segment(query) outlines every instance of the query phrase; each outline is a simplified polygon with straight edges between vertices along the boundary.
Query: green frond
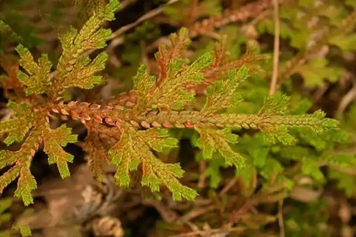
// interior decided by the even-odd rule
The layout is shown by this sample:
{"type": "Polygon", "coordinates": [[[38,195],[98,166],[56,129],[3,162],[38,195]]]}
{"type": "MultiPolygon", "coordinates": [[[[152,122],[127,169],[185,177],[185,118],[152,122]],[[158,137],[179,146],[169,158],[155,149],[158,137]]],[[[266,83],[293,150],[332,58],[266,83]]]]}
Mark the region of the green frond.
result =
{"type": "Polygon", "coordinates": [[[27,86],[25,92],[27,95],[34,94],[41,94],[47,92],[48,88],[51,84],[49,76],[51,70],[52,64],[49,60],[47,54],[42,54],[37,63],[34,60],[32,55],[28,49],[23,46],[23,45],[19,44],[16,48],[16,50],[20,56],[19,64],[26,70],[27,74],[22,71],[19,71],[18,78],[23,84],[27,86]]]}
{"type": "Polygon", "coordinates": [[[169,130],[165,129],[149,129],[144,131],[139,131],[138,133],[142,139],[145,139],[146,144],[151,148],[156,151],[161,152],[166,148],[174,148],[178,146],[178,140],[169,136],[169,130]]]}
{"type": "Polygon", "coordinates": [[[344,144],[348,142],[350,137],[350,134],[346,133],[345,131],[339,130],[337,131],[333,130],[325,131],[321,137],[320,134],[314,132],[310,129],[300,129],[296,131],[296,136],[300,139],[303,144],[307,144],[315,148],[315,150],[319,152],[324,151],[326,151],[332,148],[335,143],[344,144]]]}
{"type": "Polygon", "coordinates": [[[273,96],[270,96],[265,98],[263,106],[259,112],[258,114],[262,116],[262,115],[265,116],[282,115],[286,114],[288,109],[288,105],[290,101],[290,98],[284,95],[277,95],[273,96]]]}
{"type": "Polygon", "coordinates": [[[30,172],[30,159],[26,156],[23,155],[17,160],[15,165],[6,172],[0,177],[0,192],[1,194],[6,186],[7,186],[12,182],[18,177],[19,177],[17,185],[17,188],[15,192],[15,196],[22,199],[25,205],[28,205],[34,202],[30,192],[37,188],[37,184],[36,181],[30,172]]]}
{"type": "Polygon", "coordinates": [[[148,95],[152,92],[156,83],[156,77],[152,76],[148,74],[147,69],[145,65],[141,65],[137,71],[137,74],[133,77],[134,87],[134,91],[138,94],[138,98],[137,103],[134,108],[134,110],[140,110],[144,109],[149,99],[148,95]]]}
{"type": "Polygon", "coordinates": [[[267,126],[269,127],[264,127],[263,131],[265,136],[266,141],[272,144],[276,143],[277,141],[280,142],[285,145],[293,145],[297,142],[296,141],[295,137],[290,134],[289,131],[289,127],[284,125],[282,125],[276,124],[278,125],[267,126]]]}
{"type": "Polygon", "coordinates": [[[216,113],[223,109],[235,107],[242,99],[240,95],[237,93],[237,89],[240,83],[244,80],[249,76],[248,69],[244,66],[237,70],[231,70],[227,75],[226,80],[219,80],[215,82],[214,86],[208,87],[208,92],[205,106],[202,110],[202,112],[212,113],[216,113]]]}
{"type": "MultiPolygon", "coordinates": [[[[119,6],[118,0],[112,0],[104,7],[99,7],[94,10],[94,14],[88,19],[79,32],[72,27],[67,30],[62,32],[59,36],[63,48],[63,52],[59,60],[57,67],[58,74],[54,78],[57,91],[58,89],[62,94],[65,88],[76,87],[87,89],[93,88],[94,86],[102,83],[103,81],[101,76],[95,76],[96,73],[104,69],[108,55],[104,51],[91,61],[88,56],[84,57],[82,55],[86,50],[99,49],[106,46],[106,42],[111,36],[111,30],[102,28],[102,24],[106,22],[114,19],[114,14],[119,6]],[[77,79],[81,77],[81,81],[77,79]]],[[[58,94],[58,91],[53,92],[58,94]]]]}
{"type": "Polygon", "coordinates": [[[183,198],[187,200],[195,200],[198,194],[195,190],[188,187],[184,186],[179,182],[178,178],[180,178],[183,176],[184,172],[179,164],[166,164],[154,157],[155,156],[150,156],[145,159],[144,165],[145,169],[141,184],[144,186],[148,186],[153,191],[160,191],[160,185],[163,184],[167,187],[172,194],[174,201],[181,201],[183,198]]]}
{"type": "Polygon", "coordinates": [[[99,137],[96,133],[89,131],[87,137],[86,137],[84,142],[81,146],[84,151],[86,154],[86,159],[88,163],[88,165],[91,171],[96,179],[101,182],[103,180],[104,174],[104,170],[103,166],[104,162],[105,162],[109,161],[108,152],[104,145],[104,143],[99,137]]]}
{"type": "Polygon", "coordinates": [[[320,167],[320,163],[316,160],[315,160],[310,157],[306,157],[302,159],[302,163],[301,170],[303,174],[308,175],[313,178],[317,181],[321,183],[324,183],[325,181],[325,177],[323,173],[321,172],[320,167]]]}
{"type": "Polygon", "coordinates": [[[188,36],[188,30],[185,28],[181,28],[178,33],[178,34],[175,33],[171,34],[169,38],[171,42],[171,46],[164,45],[160,45],[159,48],[158,52],[155,54],[155,58],[158,64],[160,72],[158,80],[158,84],[161,84],[161,82],[167,79],[167,73],[169,70],[169,66],[170,62],[176,60],[180,58],[182,58],[184,50],[185,50],[190,43],[191,42],[189,37],[188,36]]]}
{"type": "Polygon", "coordinates": [[[68,162],[73,162],[74,156],[64,151],[62,147],[66,146],[69,143],[73,143],[77,141],[77,135],[71,134],[71,129],[66,126],[67,125],[63,125],[58,128],[53,130],[48,128],[43,131],[44,150],[48,157],[48,161],[50,165],[56,163],[61,176],[63,179],[71,175],[70,174],[68,166],[68,162]]]}
{"type": "MultiPolygon", "coordinates": [[[[204,173],[207,178],[209,179],[210,187],[214,189],[219,187],[220,183],[221,183],[222,179],[221,169],[227,167],[225,160],[221,155],[220,153],[215,153],[210,160],[208,160],[206,169],[204,173]]],[[[203,153],[204,152],[200,151],[196,154],[195,158],[197,162],[200,162],[207,159],[203,157],[203,153]]],[[[193,137],[192,142],[194,144],[196,144],[197,140],[197,138],[193,137]]]]}
{"type": "Polygon", "coordinates": [[[19,171],[19,178],[17,184],[17,188],[14,194],[14,196],[18,198],[22,198],[23,201],[25,205],[28,205],[33,203],[33,198],[31,192],[37,188],[37,183],[34,177],[31,173],[30,169],[31,159],[27,160],[25,165],[21,163],[21,167],[19,171]]]}
{"type": "Polygon", "coordinates": [[[85,89],[90,89],[97,85],[103,83],[102,76],[94,76],[94,74],[104,69],[105,67],[105,63],[108,58],[107,52],[101,52],[94,60],[90,61],[89,57],[85,57],[78,59],[71,72],[66,75],[63,79],[62,83],[68,87],[79,87],[85,89]],[[77,79],[80,78],[80,80],[77,79]]]}
{"type": "Polygon", "coordinates": [[[274,175],[272,174],[277,174],[283,171],[284,169],[284,168],[281,163],[277,160],[272,158],[267,158],[265,164],[262,168],[260,172],[261,175],[267,179],[272,176],[274,175]]]}
{"type": "Polygon", "coordinates": [[[200,136],[196,143],[197,146],[203,150],[203,159],[211,159],[215,151],[218,151],[224,158],[226,164],[230,166],[233,165],[238,169],[242,168],[244,166],[245,160],[241,155],[237,153],[231,148],[229,144],[236,144],[238,136],[234,134],[232,134],[230,129],[225,129],[219,130],[206,127],[196,127],[195,129],[199,132],[200,136]]]}
{"type": "Polygon", "coordinates": [[[249,154],[253,160],[253,165],[257,167],[262,167],[264,166],[269,155],[270,149],[270,147],[265,145],[264,143],[260,143],[261,137],[262,139],[265,137],[261,136],[255,136],[254,142],[248,146],[247,151],[248,149],[249,154]]]}
{"type": "Polygon", "coordinates": [[[136,75],[133,79],[134,83],[134,89],[138,96],[138,101],[135,107],[135,110],[142,110],[139,112],[144,112],[152,109],[163,108],[177,110],[182,109],[187,102],[191,102],[194,98],[195,93],[186,91],[186,86],[191,85],[196,85],[200,83],[204,80],[204,69],[210,66],[213,60],[213,53],[206,53],[190,64],[189,59],[183,58],[183,52],[189,43],[190,42],[187,29],[183,28],[177,34],[173,34],[170,36],[171,44],[170,46],[162,45],[159,48],[159,52],[155,55],[160,72],[157,78],[148,75],[144,66],[140,67],[136,75]]]}
{"type": "Polygon", "coordinates": [[[22,146],[19,150],[15,151],[0,151],[0,163],[2,167],[4,166],[13,165],[10,169],[1,176],[0,177],[0,193],[2,193],[5,187],[6,187],[18,177],[17,188],[15,192],[15,196],[22,199],[25,205],[33,204],[33,199],[31,193],[37,186],[36,180],[35,180],[30,171],[30,167],[33,156],[37,149],[40,141],[39,142],[40,133],[37,131],[32,129],[26,139],[22,146]]]}
{"type": "Polygon", "coordinates": [[[351,197],[355,195],[356,191],[356,179],[354,175],[353,174],[349,174],[345,172],[335,170],[331,169],[328,173],[328,177],[332,180],[336,180],[338,189],[344,191],[347,197],[351,197]]]}
{"type": "Polygon", "coordinates": [[[254,183],[253,179],[257,172],[255,167],[249,162],[246,162],[246,166],[242,169],[239,169],[235,171],[235,176],[236,176],[243,187],[241,190],[242,190],[244,196],[250,196],[255,190],[254,183]]]}
{"type": "MultiPolygon", "coordinates": [[[[9,120],[1,121],[0,124],[0,134],[2,134],[6,133],[7,135],[6,140],[5,138],[4,142],[6,145],[10,145],[15,142],[21,142],[24,138],[33,125],[33,121],[34,121],[32,114],[32,112],[29,107],[26,103],[22,103],[18,104],[14,102],[10,101],[9,103],[8,101],[8,108],[9,108],[13,111],[16,118],[9,120]]],[[[1,161],[0,159],[0,163],[1,165],[1,161]]]]}
{"type": "Polygon", "coordinates": [[[32,236],[31,230],[29,226],[27,225],[19,225],[19,223],[15,223],[12,228],[15,230],[19,231],[22,237],[28,237],[32,236]]]}
{"type": "MultiPolygon", "coordinates": [[[[295,69],[296,73],[300,74],[304,78],[304,86],[311,88],[324,86],[326,78],[331,82],[335,82],[342,76],[344,72],[342,68],[337,67],[330,65],[327,59],[323,58],[312,58],[307,64],[299,66],[295,69]]],[[[346,37],[343,35],[338,35],[338,37],[333,38],[333,42],[331,43],[344,48],[346,52],[346,50],[352,50],[352,46],[355,47],[356,37],[343,39],[346,37]]]]}
{"type": "Polygon", "coordinates": [[[119,185],[124,186],[128,186],[130,183],[130,179],[129,172],[136,169],[141,162],[143,174],[142,181],[142,185],[150,187],[153,192],[160,190],[160,185],[163,184],[171,191],[175,200],[180,200],[184,198],[191,200],[195,198],[197,194],[195,191],[182,185],[177,178],[181,178],[184,172],[178,164],[166,164],[161,161],[152,153],[152,149],[157,151],[161,151],[165,148],[176,147],[178,142],[175,138],[170,138],[166,130],[154,129],[149,129],[145,131],[139,131],[131,130],[123,133],[119,142],[112,147],[109,152],[111,163],[118,167],[115,177],[119,185]]]}
{"type": "Polygon", "coordinates": [[[29,106],[25,103],[17,103],[9,101],[9,108],[12,109],[16,118],[11,120],[0,122],[0,133],[8,133],[5,142],[8,144],[18,141],[23,141],[21,148],[16,151],[0,151],[0,169],[9,166],[13,166],[0,177],[0,192],[18,177],[17,188],[15,192],[15,196],[23,199],[26,206],[33,202],[31,191],[36,189],[37,185],[35,180],[30,171],[31,160],[38,148],[40,142],[44,141],[44,150],[49,156],[49,164],[57,163],[60,173],[63,178],[69,175],[69,171],[67,165],[67,161],[72,162],[73,156],[63,151],[61,146],[65,146],[69,142],[76,142],[76,135],[71,135],[71,130],[64,125],[54,130],[49,129],[49,126],[46,122],[45,118],[39,116],[39,114],[33,112],[29,106]]]}
{"type": "Polygon", "coordinates": [[[213,60],[213,55],[210,53],[206,53],[196,60],[192,64],[188,65],[188,60],[180,58],[172,61],[169,64],[167,79],[162,82],[156,90],[152,93],[152,100],[148,103],[147,108],[158,108],[156,107],[178,110],[182,109],[185,103],[194,100],[194,93],[185,91],[186,85],[196,85],[200,83],[204,80],[204,75],[203,70],[209,67],[213,60]]]}
{"type": "Polygon", "coordinates": [[[356,157],[352,154],[336,153],[325,152],[327,153],[323,156],[319,157],[320,162],[326,162],[328,165],[333,166],[342,167],[340,168],[354,166],[356,161],[356,157]]]}
{"type": "Polygon", "coordinates": [[[235,126],[231,124],[231,127],[244,127],[243,124],[245,124],[245,128],[257,128],[262,130],[266,135],[266,139],[273,143],[278,140],[284,144],[294,144],[296,140],[289,132],[289,128],[305,128],[309,129],[314,133],[319,134],[328,131],[337,129],[339,125],[338,121],[333,119],[325,118],[325,113],[320,110],[317,111],[312,114],[296,115],[291,115],[287,114],[288,110],[289,97],[282,95],[276,95],[265,99],[263,106],[258,113],[257,116],[252,115],[248,116],[230,115],[221,115],[221,117],[226,117],[220,119],[221,124],[226,120],[235,122],[235,126]]]}
{"type": "Polygon", "coordinates": [[[264,124],[260,127],[273,141],[276,139],[285,144],[294,144],[295,140],[288,132],[289,128],[295,128],[310,129],[313,133],[320,134],[328,131],[337,129],[339,125],[339,121],[329,118],[325,118],[325,113],[319,110],[312,114],[302,115],[295,115],[273,116],[267,116],[263,122],[264,124]]]}

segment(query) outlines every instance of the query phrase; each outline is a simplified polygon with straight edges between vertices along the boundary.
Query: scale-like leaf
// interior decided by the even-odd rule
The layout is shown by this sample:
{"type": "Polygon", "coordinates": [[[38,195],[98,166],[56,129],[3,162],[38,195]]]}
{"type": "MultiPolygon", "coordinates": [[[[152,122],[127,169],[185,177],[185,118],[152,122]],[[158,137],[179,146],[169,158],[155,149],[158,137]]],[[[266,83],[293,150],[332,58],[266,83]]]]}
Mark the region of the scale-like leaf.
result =
{"type": "Polygon", "coordinates": [[[152,149],[160,151],[165,148],[173,147],[177,147],[177,140],[168,136],[167,130],[155,129],[151,129],[144,131],[137,131],[131,130],[122,134],[119,142],[115,146],[110,149],[109,154],[112,163],[118,167],[115,177],[118,183],[122,186],[128,186],[130,183],[130,179],[129,172],[136,169],[141,162],[142,164],[143,175],[142,180],[142,185],[150,187],[152,191],[160,191],[160,184],[165,184],[172,193],[175,200],[180,200],[184,198],[191,200],[195,198],[197,194],[194,190],[184,186],[179,182],[178,178],[181,178],[184,172],[178,164],[166,164],[161,161],[152,153],[152,149]]]}
{"type": "Polygon", "coordinates": [[[62,178],[67,178],[70,174],[68,166],[68,162],[73,162],[74,156],[64,151],[62,147],[63,147],[69,143],[73,143],[77,141],[77,136],[72,134],[71,133],[71,129],[66,126],[67,125],[63,125],[55,130],[48,129],[44,130],[43,136],[44,144],[44,150],[48,157],[48,161],[50,165],[56,163],[59,171],[62,178]]]}
{"type": "Polygon", "coordinates": [[[106,52],[103,52],[97,56],[94,60],[90,61],[89,57],[80,58],[74,66],[72,72],[67,74],[63,78],[63,85],[66,85],[66,87],[78,87],[86,89],[92,88],[96,85],[102,84],[102,76],[95,76],[94,74],[104,69],[106,60],[107,60],[108,56],[106,52]],[[80,78],[80,80],[77,79],[80,78]]]}
{"type": "Polygon", "coordinates": [[[219,80],[215,82],[214,86],[208,88],[208,92],[207,99],[206,103],[202,111],[212,113],[216,113],[225,108],[237,106],[235,105],[242,100],[241,96],[236,93],[239,84],[249,76],[248,69],[244,66],[237,70],[231,70],[228,74],[226,80],[219,80]]]}
{"type": "Polygon", "coordinates": [[[24,203],[26,206],[32,203],[33,203],[33,198],[31,192],[37,188],[37,183],[34,177],[31,173],[30,168],[30,159],[25,166],[24,164],[20,169],[19,173],[19,177],[17,185],[17,188],[14,194],[17,198],[22,198],[24,203]]]}
{"type": "MultiPolygon", "coordinates": [[[[325,84],[325,80],[327,80],[331,82],[335,82],[337,80],[342,76],[343,72],[342,68],[339,68],[334,66],[328,65],[330,63],[324,58],[313,58],[310,62],[304,65],[302,65],[296,68],[296,73],[300,74],[304,79],[304,86],[312,88],[317,86],[319,87],[324,85],[325,84]]],[[[349,43],[350,45],[350,42],[346,42],[349,43]]]]}
{"type": "Polygon", "coordinates": [[[135,109],[138,110],[145,108],[146,105],[148,100],[150,99],[148,95],[153,91],[156,80],[156,77],[152,76],[148,74],[147,69],[145,65],[141,65],[138,70],[136,75],[133,77],[134,87],[135,92],[138,94],[138,99],[136,104],[135,109]]]}
{"type": "Polygon", "coordinates": [[[158,107],[178,110],[182,109],[185,103],[194,100],[194,93],[186,91],[185,89],[187,85],[196,85],[200,83],[204,80],[204,69],[208,68],[211,64],[213,60],[213,54],[209,52],[203,55],[191,64],[187,65],[189,61],[185,59],[179,58],[170,62],[169,64],[167,77],[152,94],[152,100],[147,104],[146,108],[156,108],[158,107]]]}
{"type": "Polygon", "coordinates": [[[110,21],[114,19],[114,14],[119,6],[118,0],[112,0],[105,6],[95,10],[95,14],[93,14],[83,26],[79,32],[75,28],[70,28],[60,34],[59,38],[62,44],[63,52],[59,60],[57,68],[58,72],[54,79],[55,83],[55,89],[54,94],[62,94],[66,88],[73,87],[77,87],[86,89],[90,89],[103,82],[102,76],[97,76],[94,74],[104,69],[108,56],[106,52],[102,52],[92,60],[87,56],[83,57],[83,53],[87,50],[104,48],[106,46],[106,42],[111,36],[111,30],[102,28],[102,24],[106,21],[110,21]],[[81,77],[81,81],[77,79],[81,77]]]}
{"type": "Polygon", "coordinates": [[[205,127],[196,127],[196,130],[200,133],[200,138],[197,140],[196,145],[203,150],[203,157],[206,159],[211,159],[214,152],[217,151],[224,157],[226,164],[230,166],[233,165],[238,169],[244,166],[245,160],[243,157],[232,149],[229,144],[236,144],[238,136],[234,134],[232,134],[230,129],[225,129],[219,130],[211,128],[205,127]]]}
{"type": "MultiPolygon", "coordinates": [[[[24,138],[33,125],[33,117],[32,112],[29,107],[26,103],[22,103],[18,104],[14,102],[10,101],[7,106],[14,112],[14,116],[18,117],[10,120],[1,121],[0,124],[0,134],[8,133],[7,134],[7,136],[4,142],[6,145],[10,145],[15,142],[21,142],[24,138]]],[[[1,164],[1,159],[0,162],[1,164]]]]}
{"type": "Polygon", "coordinates": [[[261,118],[257,127],[261,129],[265,133],[266,137],[269,141],[273,143],[279,141],[286,145],[291,145],[296,142],[295,138],[289,133],[289,128],[297,127],[302,128],[311,129],[315,133],[319,134],[328,130],[332,130],[338,127],[339,122],[333,119],[325,118],[325,113],[319,110],[310,115],[286,115],[287,111],[287,106],[289,101],[289,97],[282,95],[275,95],[277,96],[268,97],[266,98],[263,106],[257,115],[261,118]]]}
{"type": "Polygon", "coordinates": [[[18,78],[21,82],[27,86],[26,93],[27,95],[34,94],[40,94],[46,92],[48,87],[51,85],[51,80],[50,82],[49,75],[51,70],[52,64],[49,60],[47,54],[42,54],[37,63],[34,60],[32,55],[27,48],[20,44],[16,48],[16,49],[20,56],[20,65],[25,69],[28,74],[24,73],[23,71],[19,71],[18,78]]]}

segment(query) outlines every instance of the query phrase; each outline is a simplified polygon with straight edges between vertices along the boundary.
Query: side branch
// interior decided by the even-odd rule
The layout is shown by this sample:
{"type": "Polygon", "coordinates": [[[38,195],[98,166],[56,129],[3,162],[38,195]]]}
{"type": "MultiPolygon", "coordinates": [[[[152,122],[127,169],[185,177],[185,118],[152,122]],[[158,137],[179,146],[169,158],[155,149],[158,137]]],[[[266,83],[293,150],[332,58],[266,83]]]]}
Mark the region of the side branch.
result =
{"type": "Polygon", "coordinates": [[[127,128],[134,127],[138,129],[161,128],[186,128],[193,129],[197,126],[201,126],[213,128],[240,128],[249,129],[268,130],[274,127],[282,126],[291,128],[294,127],[303,127],[316,128],[320,126],[328,128],[334,127],[334,124],[329,123],[329,119],[324,118],[324,114],[318,111],[313,114],[297,116],[298,115],[272,115],[263,113],[253,114],[208,114],[204,112],[196,111],[152,111],[144,114],[138,115],[133,114],[131,110],[118,105],[116,106],[104,106],[96,104],[92,104],[85,102],[72,102],[67,104],[61,103],[51,106],[52,112],[68,116],[75,120],[80,120],[83,124],[87,121],[91,121],[113,127],[116,126],[121,132],[127,128]]]}

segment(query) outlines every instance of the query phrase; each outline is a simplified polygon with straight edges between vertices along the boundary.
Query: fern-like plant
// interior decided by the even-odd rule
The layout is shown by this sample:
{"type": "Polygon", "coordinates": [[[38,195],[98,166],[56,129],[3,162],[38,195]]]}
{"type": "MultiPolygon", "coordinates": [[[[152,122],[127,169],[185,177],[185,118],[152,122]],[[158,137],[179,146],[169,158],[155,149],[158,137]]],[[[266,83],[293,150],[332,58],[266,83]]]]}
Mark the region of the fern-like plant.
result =
{"type": "Polygon", "coordinates": [[[62,44],[63,51],[55,72],[51,74],[52,64],[46,55],[42,55],[36,62],[28,49],[21,45],[16,48],[20,56],[20,65],[25,70],[19,70],[16,78],[4,77],[1,82],[9,89],[13,89],[16,95],[9,100],[8,107],[14,114],[14,118],[0,122],[0,132],[7,135],[4,141],[8,146],[18,141],[22,143],[21,148],[16,151],[5,150],[0,152],[0,168],[11,166],[9,170],[0,177],[0,192],[18,177],[17,189],[14,196],[21,197],[26,205],[33,202],[31,193],[36,187],[36,181],[30,171],[31,162],[34,155],[42,144],[50,165],[56,163],[62,179],[69,176],[68,162],[73,162],[74,156],[62,150],[64,146],[77,141],[77,137],[66,124],[52,130],[50,126],[49,118],[53,113],[68,116],[85,124],[88,134],[81,146],[87,154],[89,165],[97,177],[101,179],[103,162],[108,162],[118,167],[115,176],[118,186],[130,186],[130,172],[137,169],[140,164],[142,171],[142,186],[148,186],[153,192],[159,192],[162,185],[166,186],[172,193],[174,200],[193,200],[197,195],[197,191],[181,184],[179,179],[185,174],[179,164],[167,164],[156,157],[155,152],[160,152],[167,148],[178,147],[178,140],[170,133],[170,129],[193,129],[200,135],[195,144],[203,151],[203,159],[210,159],[216,151],[224,157],[226,164],[240,169],[244,169],[245,159],[229,145],[238,143],[238,137],[232,130],[237,129],[253,129],[263,131],[271,141],[286,144],[293,144],[294,138],[289,132],[289,128],[306,128],[318,134],[338,127],[338,121],[326,118],[322,111],[303,115],[292,115],[288,113],[288,97],[283,95],[266,98],[263,106],[257,114],[236,114],[227,109],[237,106],[242,99],[238,91],[239,84],[248,79],[253,71],[243,64],[224,60],[226,53],[219,42],[213,52],[206,53],[192,62],[182,56],[189,43],[188,31],[184,28],[170,37],[171,46],[161,45],[155,56],[159,69],[158,77],[149,75],[145,66],[141,65],[133,79],[134,87],[124,99],[120,97],[106,105],[75,101],[66,101],[62,99],[67,88],[75,87],[91,89],[104,83],[103,78],[96,74],[104,68],[107,54],[102,52],[92,60],[84,54],[87,50],[104,48],[111,34],[110,30],[100,27],[104,22],[114,19],[114,13],[119,4],[117,0],[112,0],[104,7],[98,7],[79,31],[73,28],[61,32],[59,38],[62,44]],[[203,84],[209,86],[204,106],[200,109],[195,109],[194,105],[197,92],[193,89],[203,84]],[[210,80],[213,74],[216,80],[210,80]]]}

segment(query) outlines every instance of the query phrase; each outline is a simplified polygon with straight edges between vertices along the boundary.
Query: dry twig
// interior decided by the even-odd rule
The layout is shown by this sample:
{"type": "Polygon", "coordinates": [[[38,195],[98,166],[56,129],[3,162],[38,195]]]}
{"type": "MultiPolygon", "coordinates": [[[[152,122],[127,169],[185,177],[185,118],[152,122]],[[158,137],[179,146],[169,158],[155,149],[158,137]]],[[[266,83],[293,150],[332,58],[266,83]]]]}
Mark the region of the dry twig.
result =
{"type": "Polygon", "coordinates": [[[278,0],[273,0],[274,10],[274,23],[275,27],[274,38],[274,43],[273,62],[273,72],[271,81],[270,85],[270,89],[269,94],[272,95],[275,93],[277,85],[278,74],[279,56],[279,47],[280,41],[279,37],[280,33],[280,29],[279,10],[279,5],[278,0]]]}

